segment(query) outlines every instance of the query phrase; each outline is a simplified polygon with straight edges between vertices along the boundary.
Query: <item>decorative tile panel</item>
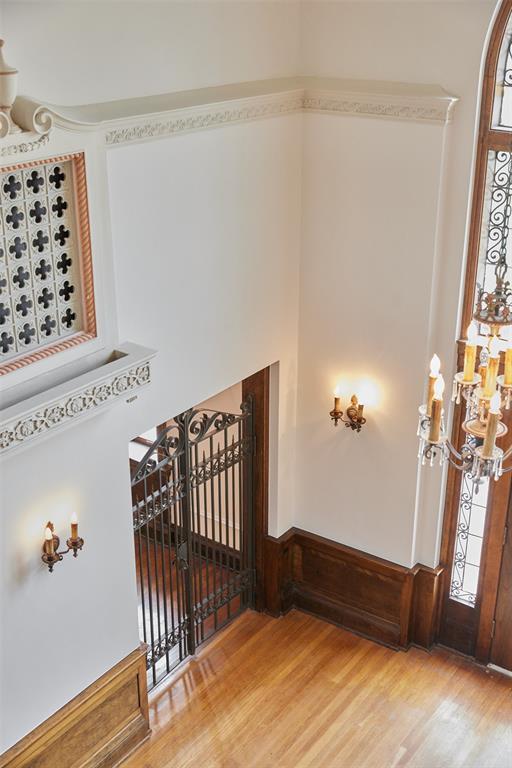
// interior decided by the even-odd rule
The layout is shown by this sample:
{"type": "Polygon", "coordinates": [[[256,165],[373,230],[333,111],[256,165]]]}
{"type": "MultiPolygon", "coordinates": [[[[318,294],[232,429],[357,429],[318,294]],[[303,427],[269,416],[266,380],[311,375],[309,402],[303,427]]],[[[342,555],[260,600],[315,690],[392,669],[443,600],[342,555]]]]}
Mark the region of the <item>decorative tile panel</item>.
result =
{"type": "Polygon", "coordinates": [[[84,159],[83,154],[75,154],[0,169],[0,375],[94,337],[96,332],[84,159]]]}

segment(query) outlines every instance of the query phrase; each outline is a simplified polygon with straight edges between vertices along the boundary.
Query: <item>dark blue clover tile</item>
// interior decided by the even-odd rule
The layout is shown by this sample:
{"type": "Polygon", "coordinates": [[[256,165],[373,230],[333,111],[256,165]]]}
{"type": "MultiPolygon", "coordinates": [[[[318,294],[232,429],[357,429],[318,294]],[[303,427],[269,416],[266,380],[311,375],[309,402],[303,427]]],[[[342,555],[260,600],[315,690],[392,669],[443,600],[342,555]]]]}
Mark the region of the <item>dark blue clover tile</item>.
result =
{"type": "Polygon", "coordinates": [[[32,315],[34,304],[31,294],[23,292],[14,297],[14,306],[16,313],[19,318],[26,318],[32,315]]]}
{"type": "Polygon", "coordinates": [[[58,332],[57,320],[53,314],[47,314],[40,316],[38,321],[39,325],[40,336],[42,340],[46,339],[53,336],[57,334],[58,332]]]}
{"type": "Polygon", "coordinates": [[[65,163],[57,163],[47,167],[46,171],[47,171],[48,184],[50,188],[50,191],[57,191],[61,190],[66,186],[68,174],[68,169],[65,163]]]}
{"type": "Polygon", "coordinates": [[[23,202],[11,205],[4,206],[4,216],[5,224],[7,229],[16,232],[24,229],[26,220],[25,210],[23,202]]]}
{"type": "Polygon", "coordinates": [[[43,195],[46,185],[46,181],[44,169],[42,166],[36,166],[35,168],[24,171],[24,176],[25,194],[29,196],[43,195]]]}
{"type": "Polygon", "coordinates": [[[21,323],[16,326],[16,333],[18,345],[21,348],[33,345],[37,343],[38,339],[37,331],[33,322],[24,322],[26,323],[21,323]]]}
{"type": "Polygon", "coordinates": [[[7,201],[11,201],[19,199],[23,197],[23,186],[22,177],[19,172],[11,172],[2,176],[0,184],[0,194],[3,199],[7,201]]]}
{"type": "Polygon", "coordinates": [[[10,261],[19,261],[28,255],[28,244],[25,232],[10,238],[7,242],[7,250],[10,261]]]}
{"type": "Polygon", "coordinates": [[[15,330],[11,327],[4,329],[0,329],[0,355],[6,355],[12,353],[15,349],[15,330]]]}

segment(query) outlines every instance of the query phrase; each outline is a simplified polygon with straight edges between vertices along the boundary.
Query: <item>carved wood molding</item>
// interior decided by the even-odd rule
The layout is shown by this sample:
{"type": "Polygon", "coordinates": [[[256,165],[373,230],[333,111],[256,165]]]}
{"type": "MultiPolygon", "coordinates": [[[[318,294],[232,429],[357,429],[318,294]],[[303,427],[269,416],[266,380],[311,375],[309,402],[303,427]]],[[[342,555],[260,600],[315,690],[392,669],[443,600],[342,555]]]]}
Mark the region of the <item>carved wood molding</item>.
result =
{"type": "Polygon", "coordinates": [[[151,379],[151,360],[155,353],[151,350],[133,345],[126,345],[114,353],[116,359],[63,385],[56,387],[37,397],[13,407],[5,409],[0,416],[0,456],[45,434],[72,421],[91,415],[149,384],[151,379]]]}

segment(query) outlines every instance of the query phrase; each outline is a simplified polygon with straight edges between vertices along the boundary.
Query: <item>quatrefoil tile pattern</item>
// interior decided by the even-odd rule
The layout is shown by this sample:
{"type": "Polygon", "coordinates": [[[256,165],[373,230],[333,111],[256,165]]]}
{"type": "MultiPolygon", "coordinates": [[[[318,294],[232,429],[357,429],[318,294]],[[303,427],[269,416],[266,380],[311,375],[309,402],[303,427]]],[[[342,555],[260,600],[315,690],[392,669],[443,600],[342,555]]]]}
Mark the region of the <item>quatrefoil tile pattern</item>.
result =
{"type": "Polygon", "coordinates": [[[0,360],[11,360],[69,337],[84,329],[80,264],[80,238],[74,204],[73,165],[71,160],[45,162],[0,172],[0,360]]]}

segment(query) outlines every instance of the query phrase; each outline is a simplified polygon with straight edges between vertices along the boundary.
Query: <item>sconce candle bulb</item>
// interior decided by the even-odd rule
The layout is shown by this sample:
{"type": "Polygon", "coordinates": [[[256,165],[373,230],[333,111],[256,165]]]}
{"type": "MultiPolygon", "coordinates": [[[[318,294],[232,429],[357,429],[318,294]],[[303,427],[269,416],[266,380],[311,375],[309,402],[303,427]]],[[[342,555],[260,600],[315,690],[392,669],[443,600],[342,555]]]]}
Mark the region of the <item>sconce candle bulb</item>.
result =
{"type": "Polygon", "coordinates": [[[45,530],[45,539],[44,537],[42,560],[47,566],[50,573],[53,572],[54,565],[62,560],[64,555],[73,550],[74,557],[77,557],[78,551],[82,549],[84,544],[84,540],[78,536],[78,524],[76,515],[73,515],[71,521],[71,536],[67,541],[67,549],[59,552],[60,540],[58,536],[54,533],[54,528],[53,523],[48,522],[45,530]]]}
{"type": "Polygon", "coordinates": [[[343,412],[341,408],[341,399],[338,394],[339,389],[335,389],[335,394],[334,409],[330,412],[330,416],[336,427],[339,421],[342,421],[346,426],[359,433],[362,427],[366,422],[366,418],[363,416],[364,404],[358,402],[357,396],[353,395],[351,399],[351,403],[346,412],[346,418],[343,418],[343,412]]]}
{"type": "Polygon", "coordinates": [[[53,532],[50,526],[47,526],[45,530],[44,552],[49,555],[54,555],[54,547],[53,532]]]}
{"type": "Polygon", "coordinates": [[[71,519],[71,539],[75,540],[78,539],[78,521],[76,513],[73,513],[71,519]]]}

